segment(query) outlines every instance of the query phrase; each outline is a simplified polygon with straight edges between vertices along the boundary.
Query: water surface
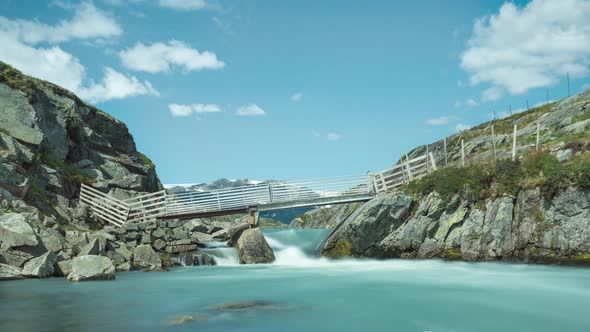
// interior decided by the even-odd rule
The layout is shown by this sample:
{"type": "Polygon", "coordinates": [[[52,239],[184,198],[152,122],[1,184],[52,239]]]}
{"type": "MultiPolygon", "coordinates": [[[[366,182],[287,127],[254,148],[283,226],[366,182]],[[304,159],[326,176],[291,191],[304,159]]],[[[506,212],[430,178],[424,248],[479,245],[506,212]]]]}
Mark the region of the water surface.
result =
{"type": "Polygon", "coordinates": [[[0,331],[315,331],[590,331],[590,269],[549,266],[457,262],[393,260],[347,260],[333,261],[309,256],[327,231],[287,230],[267,233],[267,238],[276,251],[277,263],[268,265],[246,266],[235,265],[231,250],[218,251],[225,265],[210,267],[184,267],[165,273],[118,273],[116,281],[69,283],[63,278],[0,282],[0,331]],[[249,310],[217,310],[217,306],[228,303],[257,301],[265,305],[249,310]],[[196,320],[170,327],[168,321],[184,315],[191,316],[196,320]]]}

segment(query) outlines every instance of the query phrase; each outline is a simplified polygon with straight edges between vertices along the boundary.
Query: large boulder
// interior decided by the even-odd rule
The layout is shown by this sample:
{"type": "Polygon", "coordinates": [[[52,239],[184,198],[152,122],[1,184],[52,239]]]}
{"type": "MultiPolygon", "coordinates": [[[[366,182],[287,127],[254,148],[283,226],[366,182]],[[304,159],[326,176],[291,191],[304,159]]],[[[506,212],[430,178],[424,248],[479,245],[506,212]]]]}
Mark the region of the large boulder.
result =
{"type": "Polygon", "coordinates": [[[250,228],[249,224],[240,224],[232,227],[227,230],[227,235],[229,239],[228,243],[226,244],[229,246],[236,246],[238,240],[241,236],[244,231],[250,228]]]}
{"type": "Polygon", "coordinates": [[[21,269],[10,265],[0,263],[0,280],[10,280],[21,279],[22,277],[21,273],[21,269]]]}
{"type": "Polygon", "coordinates": [[[265,239],[260,229],[257,228],[253,229],[248,229],[243,231],[242,234],[238,240],[236,246],[240,264],[247,264],[270,263],[274,261],[275,257],[272,249],[265,239]]]}
{"type": "Polygon", "coordinates": [[[15,213],[8,213],[0,215],[0,241],[10,247],[29,246],[36,246],[38,243],[38,238],[33,229],[23,215],[15,213]]]}
{"type": "Polygon", "coordinates": [[[69,260],[65,260],[57,262],[54,266],[55,274],[57,276],[63,277],[67,277],[72,271],[72,260],[68,259],[69,260]]]}
{"type": "Polygon", "coordinates": [[[115,268],[110,259],[104,256],[90,255],[85,256],[80,256],[73,259],[72,264],[72,271],[68,276],[68,281],[76,282],[94,280],[110,280],[115,279],[115,268]]]}
{"type": "Polygon", "coordinates": [[[58,231],[54,229],[47,229],[40,234],[41,241],[47,250],[52,252],[57,253],[65,248],[65,244],[66,242],[64,236],[58,231]]]}
{"type": "Polygon", "coordinates": [[[141,268],[154,269],[158,269],[162,267],[162,262],[160,258],[150,245],[145,244],[143,245],[139,245],[134,249],[133,254],[133,263],[136,267],[141,268]]]}
{"type": "Polygon", "coordinates": [[[22,273],[23,276],[40,278],[49,277],[54,274],[54,264],[56,263],[57,257],[55,253],[49,251],[43,255],[30,260],[24,266],[22,273]]]}

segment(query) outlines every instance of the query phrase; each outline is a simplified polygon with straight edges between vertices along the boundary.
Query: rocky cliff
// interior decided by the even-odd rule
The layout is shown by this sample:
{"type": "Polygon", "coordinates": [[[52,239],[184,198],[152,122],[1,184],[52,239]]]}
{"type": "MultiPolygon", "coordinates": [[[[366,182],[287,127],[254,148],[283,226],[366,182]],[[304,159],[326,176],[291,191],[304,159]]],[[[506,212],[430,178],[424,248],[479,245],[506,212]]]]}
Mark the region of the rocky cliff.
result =
{"type": "Polygon", "coordinates": [[[490,260],[503,260],[542,263],[561,263],[590,265],[590,190],[570,188],[548,199],[542,196],[540,188],[519,191],[515,197],[506,196],[487,199],[482,205],[456,195],[446,202],[435,191],[417,202],[413,196],[401,193],[387,194],[362,205],[332,235],[321,250],[322,255],[333,257],[349,256],[387,258],[433,258],[460,259],[469,261],[490,260]]]}
{"type": "Polygon", "coordinates": [[[134,141],[125,125],[109,115],[82,101],[70,92],[50,83],[26,76],[0,61],[0,201],[2,210],[26,214],[28,221],[36,227],[51,227],[54,222],[62,225],[83,224],[91,221],[86,219],[86,212],[76,209],[80,183],[87,183],[122,199],[139,192],[152,192],[161,187],[154,166],[149,159],[137,151],[134,141]]]}

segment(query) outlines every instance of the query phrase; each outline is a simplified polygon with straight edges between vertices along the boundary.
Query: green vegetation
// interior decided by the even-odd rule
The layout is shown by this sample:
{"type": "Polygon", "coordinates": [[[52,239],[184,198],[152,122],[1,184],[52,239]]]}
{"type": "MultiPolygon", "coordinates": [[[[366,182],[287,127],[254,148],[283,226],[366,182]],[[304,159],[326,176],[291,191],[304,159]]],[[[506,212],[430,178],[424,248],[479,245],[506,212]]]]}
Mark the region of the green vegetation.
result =
{"type": "Polygon", "coordinates": [[[143,165],[147,166],[150,168],[154,168],[155,166],[155,165],[147,156],[142,153],[138,151],[139,152],[137,152],[142,161],[143,165]]]}
{"type": "Polygon", "coordinates": [[[443,252],[442,257],[448,260],[460,260],[461,258],[461,253],[459,249],[448,249],[443,252]]]}
{"type": "Polygon", "coordinates": [[[590,254],[584,254],[580,255],[572,256],[570,258],[570,262],[575,264],[579,264],[590,265],[590,254]]]}
{"type": "Polygon", "coordinates": [[[29,96],[33,96],[35,91],[36,87],[34,80],[24,75],[19,71],[11,66],[0,61],[0,82],[2,82],[14,89],[20,90],[24,92],[29,96]]]}
{"type": "Polygon", "coordinates": [[[336,257],[342,257],[351,256],[352,252],[352,243],[348,241],[344,240],[338,240],[334,246],[327,252],[327,256],[335,258],[336,257]]]}
{"type": "Polygon", "coordinates": [[[424,195],[434,191],[438,192],[444,200],[449,200],[453,195],[468,193],[477,201],[492,197],[497,197],[505,194],[516,195],[520,189],[529,189],[539,186],[546,197],[551,197],[557,192],[571,186],[582,188],[590,188],[590,153],[586,152],[573,158],[569,161],[560,163],[555,156],[546,151],[540,151],[525,156],[521,161],[501,160],[495,164],[479,164],[464,168],[460,167],[451,167],[440,169],[422,178],[407,185],[407,189],[414,194],[424,195]]]}
{"type": "Polygon", "coordinates": [[[95,182],[95,179],[79,170],[72,165],[66,162],[66,163],[56,160],[52,158],[47,154],[41,154],[41,160],[50,167],[57,170],[61,171],[65,177],[69,179],[78,184],[91,184],[95,182]]]}
{"type": "Polygon", "coordinates": [[[32,183],[29,187],[24,198],[25,201],[32,204],[36,206],[39,206],[39,204],[46,206],[50,206],[51,204],[50,200],[45,193],[46,192],[35,183],[32,183]]]}

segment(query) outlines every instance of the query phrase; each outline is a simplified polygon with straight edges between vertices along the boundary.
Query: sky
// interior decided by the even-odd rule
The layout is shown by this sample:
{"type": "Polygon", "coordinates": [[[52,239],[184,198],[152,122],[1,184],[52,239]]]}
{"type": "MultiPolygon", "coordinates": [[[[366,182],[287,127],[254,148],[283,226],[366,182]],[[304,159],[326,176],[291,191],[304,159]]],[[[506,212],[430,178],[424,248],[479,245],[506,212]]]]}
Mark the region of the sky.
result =
{"type": "Polygon", "coordinates": [[[77,1],[0,0],[0,59],[28,74],[59,84],[127,124],[139,149],[153,160],[163,183],[200,183],[220,178],[279,179],[304,179],[362,174],[390,167],[409,150],[489,120],[494,112],[498,118],[534,105],[568,96],[567,74],[570,78],[570,94],[590,88],[590,0],[477,1],[467,0],[444,1],[250,0],[111,0],[77,1]]]}

